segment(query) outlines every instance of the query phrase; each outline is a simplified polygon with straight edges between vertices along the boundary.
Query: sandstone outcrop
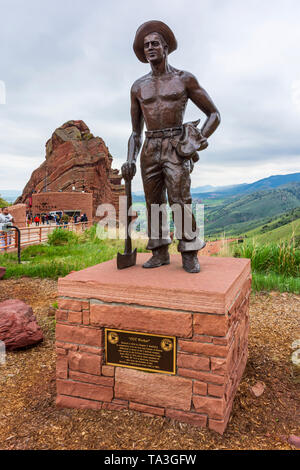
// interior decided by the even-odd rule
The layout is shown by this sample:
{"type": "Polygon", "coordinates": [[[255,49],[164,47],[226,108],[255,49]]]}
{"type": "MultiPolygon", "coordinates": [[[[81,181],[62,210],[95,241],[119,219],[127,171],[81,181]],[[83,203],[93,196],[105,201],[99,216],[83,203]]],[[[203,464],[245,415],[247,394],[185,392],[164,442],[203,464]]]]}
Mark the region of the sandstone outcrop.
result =
{"type": "Polygon", "coordinates": [[[17,199],[16,203],[28,203],[33,192],[54,191],[70,192],[75,185],[75,191],[93,192],[93,217],[95,215],[98,205],[104,203],[112,203],[118,211],[118,204],[119,196],[124,194],[124,187],[121,183],[121,176],[117,170],[111,168],[113,159],[104,141],[99,137],[94,137],[84,122],[80,121],[69,121],[56,130],[46,144],[46,160],[32,174],[30,180],[26,185],[21,196],[17,199]]]}
{"type": "Polygon", "coordinates": [[[35,345],[43,340],[43,332],[37,323],[31,307],[22,301],[15,299],[11,299],[0,303],[0,340],[4,342],[7,351],[10,351],[26,347],[35,345]]]}
{"type": "Polygon", "coordinates": [[[19,204],[15,205],[9,206],[9,212],[12,216],[14,219],[14,225],[18,227],[19,228],[24,228],[26,225],[26,205],[24,204],[19,204]]]}

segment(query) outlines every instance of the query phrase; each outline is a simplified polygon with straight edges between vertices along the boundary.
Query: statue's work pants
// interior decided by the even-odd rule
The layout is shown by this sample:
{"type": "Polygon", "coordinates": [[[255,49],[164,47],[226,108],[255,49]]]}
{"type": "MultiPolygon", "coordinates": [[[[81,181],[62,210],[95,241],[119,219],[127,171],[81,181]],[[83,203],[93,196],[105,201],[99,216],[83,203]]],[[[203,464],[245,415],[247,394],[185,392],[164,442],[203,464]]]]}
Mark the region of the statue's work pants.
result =
{"type": "Polygon", "coordinates": [[[175,233],[176,237],[179,241],[178,250],[180,252],[195,251],[203,248],[204,242],[198,238],[199,231],[197,228],[195,219],[192,213],[192,200],[190,190],[191,183],[190,174],[190,161],[179,156],[171,143],[171,137],[162,137],[158,138],[152,137],[147,137],[144,144],[141,155],[141,169],[145,195],[148,214],[148,231],[149,241],[147,247],[149,251],[171,243],[169,232],[169,227],[166,209],[166,192],[167,192],[169,204],[173,212],[174,223],[176,231],[175,233]],[[164,205],[160,208],[160,216],[158,217],[158,206],[164,205]]]}

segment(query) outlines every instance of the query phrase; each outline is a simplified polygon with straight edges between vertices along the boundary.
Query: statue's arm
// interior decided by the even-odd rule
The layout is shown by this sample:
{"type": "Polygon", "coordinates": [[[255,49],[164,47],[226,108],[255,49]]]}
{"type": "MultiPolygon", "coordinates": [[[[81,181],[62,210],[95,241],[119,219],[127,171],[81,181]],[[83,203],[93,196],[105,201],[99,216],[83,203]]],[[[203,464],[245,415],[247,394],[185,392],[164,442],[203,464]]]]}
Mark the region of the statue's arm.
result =
{"type": "Polygon", "coordinates": [[[207,117],[207,118],[201,130],[202,135],[206,138],[213,134],[219,125],[221,121],[220,113],[219,112],[212,100],[208,94],[199,84],[196,78],[191,74],[186,73],[185,79],[188,96],[193,102],[207,117]]]}
{"type": "Polygon", "coordinates": [[[136,172],[136,162],[142,143],[142,133],[144,124],[144,120],[142,112],[137,96],[137,87],[135,83],[131,90],[131,111],[132,133],[129,139],[128,144],[127,162],[122,166],[122,174],[125,179],[128,178],[132,179],[136,172]]]}
{"type": "Polygon", "coordinates": [[[144,122],[142,111],[137,96],[137,88],[134,84],[131,90],[131,115],[132,129],[132,133],[129,139],[128,146],[128,156],[127,160],[135,162],[136,160],[142,144],[142,134],[144,122]]]}

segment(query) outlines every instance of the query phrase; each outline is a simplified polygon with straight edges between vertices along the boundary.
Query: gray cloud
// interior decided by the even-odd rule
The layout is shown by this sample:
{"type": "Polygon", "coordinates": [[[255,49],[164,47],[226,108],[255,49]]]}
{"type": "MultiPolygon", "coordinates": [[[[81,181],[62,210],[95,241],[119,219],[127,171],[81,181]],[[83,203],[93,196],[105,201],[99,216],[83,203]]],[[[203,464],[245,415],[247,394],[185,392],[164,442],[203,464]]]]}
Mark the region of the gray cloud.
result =
{"type": "MultiPolygon", "coordinates": [[[[114,158],[114,166],[119,168],[126,157],[128,137],[130,133],[129,90],[134,80],[148,71],[148,65],[138,62],[132,50],[133,37],[138,26],[147,19],[160,19],[170,25],[177,36],[179,47],[170,57],[170,63],[174,66],[194,73],[213,98],[222,113],[222,124],[211,140],[208,150],[201,155],[201,160],[193,173],[193,186],[208,184],[228,184],[252,181],[273,174],[300,171],[300,143],[299,132],[300,110],[300,65],[298,57],[300,3],[296,0],[279,1],[273,0],[242,2],[238,0],[203,0],[199,3],[192,0],[154,0],[150,3],[135,0],[106,2],[97,0],[88,0],[84,3],[78,0],[26,1],[16,0],[6,1],[0,0],[1,21],[0,38],[2,46],[0,80],[5,81],[7,90],[7,105],[0,105],[0,155],[1,189],[22,188],[33,170],[44,160],[44,144],[55,128],[70,119],[83,119],[95,135],[100,135],[106,142],[114,158]]],[[[187,109],[186,120],[204,116],[190,103],[187,109]]],[[[135,190],[141,189],[141,178],[137,176],[134,183],[135,190]]]]}

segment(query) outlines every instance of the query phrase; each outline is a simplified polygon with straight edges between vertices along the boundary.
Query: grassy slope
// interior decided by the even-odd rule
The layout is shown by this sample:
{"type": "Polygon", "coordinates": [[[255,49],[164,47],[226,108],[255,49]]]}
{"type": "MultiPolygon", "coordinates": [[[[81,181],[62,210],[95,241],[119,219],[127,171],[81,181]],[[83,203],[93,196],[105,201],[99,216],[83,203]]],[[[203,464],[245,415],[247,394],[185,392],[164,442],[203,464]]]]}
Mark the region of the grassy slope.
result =
{"type": "MultiPolygon", "coordinates": [[[[70,240],[67,244],[61,246],[43,245],[37,245],[31,246],[23,250],[21,255],[22,263],[20,266],[17,261],[17,253],[0,254],[0,265],[6,268],[5,278],[26,276],[30,277],[51,278],[56,279],[64,276],[73,271],[77,271],[112,259],[116,256],[118,251],[124,252],[124,240],[99,240],[95,234],[95,226],[83,235],[77,236],[71,232],[64,232],[69,236],[70,240]]],[[[144,244],[137,240],[132,244],[140,251],[144,251],[144,244]]],[[[51,236],[55,235],[56,231],[54,231],[51,236]]],[[[63,232],[58,235],[64,235],[63,232]]]]}
{"type": "Polygon", "coordinates": [[[276,217],[266,220],[259,226],[254,229],[247,232],[245,234],[247,238],[251,238],[255,237],[258,241],[260,238],[262,242],[275,241],[286,240],[290,240],[291,238],[299,236],[300,211],[300,207],[282,214],[276,217]]]}
{"type": "Polygon", "coordinates": [[[282,240],[288,240],[294,237],[300,237],[300,219],[294,221],[275,229],[268,232],[262,234],[260,233],[254,233],[252,234],[259,243],[263,243],[278,242],[282,240]]]}
{"type": "Polygon", "coordinates": [[[254,229],[261,225],[269,222],[269,219],[283,213],[300,206],[300,183],[292,183],[281,188],[268,191],[262,191],[241,197],[226,199],[215,208],[211,207],[206,209],[205,216],[206,225],[205,229],[208,234],[225,232],[229,235],[238,235],[254,229]]]}
{"type": "MultiPolygon", "coordinates": [[[[17,262],[17,255],[14,253],[10,254],[0,255],[0,265],[7,268],[5,279],[12,277],[21,277],[26,276],[30,277],[51,278],[56,279],[67,275],[72,271],[78,271],[86,268],[112,259],[116,256],[118,251],[124,253],[124,242],[121,240],[109,240],[109,242],[103,241],[98,243],[90,242],[76,244],[68,246],[57,246],[37,245],[29,247],[22,251],[21,257],[22,261],[21,266],[17,262]]],[[[139,252],[144,250],[135,241],[132,246],[137,247],[139,252]]]]}

